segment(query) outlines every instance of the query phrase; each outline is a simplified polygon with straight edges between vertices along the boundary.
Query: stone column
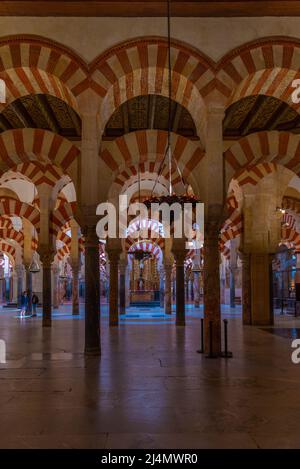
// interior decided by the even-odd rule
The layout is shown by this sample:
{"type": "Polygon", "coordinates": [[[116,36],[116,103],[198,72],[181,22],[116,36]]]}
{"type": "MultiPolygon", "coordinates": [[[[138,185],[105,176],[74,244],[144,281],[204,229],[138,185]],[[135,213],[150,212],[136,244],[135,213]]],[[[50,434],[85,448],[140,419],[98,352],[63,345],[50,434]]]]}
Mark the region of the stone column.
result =
{"type": "Polygon", "coordinates": [[[272,255],[268,253],[251,253],[250,258],[251,280],[251,324],[256,325],[272,325],[274,321],[273,314],[273,310],[271,302],[271,289],[272,285],[271,272],[272,255]]]}
{"type": "Polygon", "coordinates": [[[85,226],[83,233],[85,237],[85,355],[98,355],[101,353],[100,340],[100,280],[99,257],[99,240],[96,233],[96,225],[85,226]]]}
{"type": "MultiPolygon", "coordinates": [[[[199,308],[200,306],[200,272],[196,271],[194,271],[194,283],[193,281],[194,287],[194,304],[195,308],[199,308]]],[[[200,267],[199,268],[200,270],[200,267]]]]}
{"type": "Polygon", "coordinates": [[[231,308],[235,308],[235,268],[231,267],[230,268],[230,306],[231,308]]]}
{"type": "Polygon", "coordinates": [[[28,295],[28,304],[26,313],[32,314],[32,274],[30,271],[30,264],[25,264],[26,291],[28,295]]]}
{"type": "Polygon", "coordinates": [[[42,263],[43,277],[43,293],[42,297],[43,305],[43,321],[42,323],[43,327],[51,327],[52,319],[52,301],[51,278],[51,266],[53,259],[53,253],[49,252],[40,252],[40,258],[42,263]]]}
{"type": "Polygon", "coordinates": [[[185,326],[185,289],[184,262],[186,255],[186,250],[174,250],[173,252],[176,262],[176,326],[185,326]]]}
{"type": "Polygon", "coordinates": [[[17,281],[17,304],[19,309],[21,306],[21,300],[23,289],[23,273],[24,269],[22,265],[16,265],[17,281]]]}
{"type": "Polygon", "coordinates": [[[120,296],[119,300],[120,306],[120,314],[125,314],[126,312],[126,279],[127,263],[123,261],[120,261],[120,264],[119,268],[120,272],[119,276],[120,284],[120,290],[119,294],[120,296]]]}
{"type": "Polygon", "coordinates": [[[53,307],[54,309],[58,309],[60,304],[59,285],[59,274],[60,270],[58,265],[57,264],[53,264],[52,268],[53,278],[53,307]]]}
{"type": "Polygon", "coordinates": [[[165,276],[164,268],[161,266],[159,270],[160,278],[160,307],[163,308],[164,308],[164,302],[165,284],[164,286],[165,282],[164,276],[165,276]]]}
{"type": "Polygon", "coordinates": [[[12,303],[14,303],[18,304],[18,275],[16,269],[16,265],[13,271],[13,282],[12,291],[13,289],[12,303]]]}
{"type": "Polygon", "coordinates": [[[126,307],[129,307],[130,305],[130,281],[131,271],[128,265],[127,268],[127,273],[125,281],[126,283],[126,307]]]}
{"type": "Polygon", "coordinates": [[[219,93],[216,92],[207,97],[207,126],[205,164],[206,174],[206,183],[205,187],[206,197],[205,212],[204,235],[204,315],[205,337],[205,352],[210,352],[215,356],[219,356],[221,351],[221,322],[220,299],[219,247],[218,244],[219,237],[219,233],[224,204],[224,172],[223,149],[223,122],[225,105],[219,93]],[[210,325],[212,325],[212,350],[210,350],[210,325]]]}
{"type": "Polygon", "coordinates": [[[80,267],[78,262],[73,261],[72,263],[71,261],[72,275],[72,314],[75,315],[79,315],[79,271],[80,267]]]}
{"type": "Polygon", "coordinates": [[[206,220],[205,225],[204,254],[204,315],[205,337],[205,350],[207,354],[210,350],[210,322],[212,326],[212,354],[219,357],[221,350],[221,322],[220,299],[220,285],[219,262],[219,247],[218,243],[219,239],[219,221],[206,220]]]}
{"type": "Polygon", "coordinates": [[[108,250],[109,266],[110,267],[109,272],[110,283],[109,286],[109,326],[118,326],[118,268],[120,252],[117,250],[108,250]]]}
{"type": "Polygon", "coordinates": [[[250,256],[248,253],[240,252],[239,254],[242,264],[242,319],[244,325],[251,325],[251,281],[250,260],[250,256]]]}
{"type": "Polygon", "coordinates": [[[165,314],[172,314],[172,300],[171,285],[172,265],[170,264],[164,264],[165,278],[165,291],[164,300],[165,310],[165,314]]]}
{"type": "Polygon", "coordinates": [[[70,264],[72,271],[72,315],[79,315],[79,272],[80,268],[79,247],[79,240],[80,236],[79,231],[79,227],[76,221],[73,218],[70,222],[71,230],[71,235],[70,264]]]}

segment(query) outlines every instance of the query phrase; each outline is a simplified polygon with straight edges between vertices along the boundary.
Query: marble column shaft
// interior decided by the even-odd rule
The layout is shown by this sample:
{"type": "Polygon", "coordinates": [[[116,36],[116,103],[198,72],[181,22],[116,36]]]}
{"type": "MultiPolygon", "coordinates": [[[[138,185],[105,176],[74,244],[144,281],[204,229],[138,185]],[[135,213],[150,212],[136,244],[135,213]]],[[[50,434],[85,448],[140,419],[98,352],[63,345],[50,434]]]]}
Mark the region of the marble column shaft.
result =
{"type": "Polygon", "coordinates": [[[79,315],[79,264],[74,262],[72,262],[72,310],[72,314],[75,315],[79,315]]]}
{"type": "Polygon", "coordinates": [[[52,305],[51,272],[51,266],[53,258],[52,253],[44,253],[40,255],[42,263],[43,273],[43,323],[42,321],[43,327],[51,327],[52,319],[52,305]]]}
{"type": "Polygon", "coordinates": [[[240,258],[242,262],[242,319],[244,325],[251,325],[251,281],[250,258],[250,254],[246,253],[240,253],[240,258]]]}
{"type": "Polygon", "coordinates": [[[127,266],[120,263],[120,273],[119,277],[120,283],[120,289],[119,293],[120,299],[120,314],[125,314],[126,312],[126,276],[127,266]]]}
{"type": "Polygon", "coordinates": [[[185,283],[184,266],[184,262],[186,255],[186,251],[173,251],[174,256],[176,261],[176,326],[185,326],[185,283]]]}
{"type": "Polygon", "coordinates": [[[205,337],[205,350],[207,354],[210,350],[210,321],[212,324],[212,354],[217,356],[220,355],[221,349],[221,322],[220,299],[220,284],[219,261],[219,247],[218,243],[219,237],[219,223],[217,222],[207,220],[205,224],[204,258],[204,315],[205,337]]]}
{"type": "Polygon", "coordinates": [[[167,264],[166,263],[164,267],[165,273],[165,293],[164,298],[165,310],[165,314],[171,314],[172,312],[172,298],[171,285],[172,265],[167,264]]]}
{"type": "Polygon", "coordinates": [[[96,234],[96,226],[92,225],[92,226],[85,227],[84,233],[85,237],[85,355],[98,355],[101,353],[100,338],[100,280],[99,257],[99,240],[96,234]]]}
{"type": "Polygon", "coordinates": [[[112,250],[108,252],[110,271],[109,278],[110,276],[109,291],[109,326],[118,326],[118,269],[119,257],[120,253],[118,251],[114,252],[112,250]]]}

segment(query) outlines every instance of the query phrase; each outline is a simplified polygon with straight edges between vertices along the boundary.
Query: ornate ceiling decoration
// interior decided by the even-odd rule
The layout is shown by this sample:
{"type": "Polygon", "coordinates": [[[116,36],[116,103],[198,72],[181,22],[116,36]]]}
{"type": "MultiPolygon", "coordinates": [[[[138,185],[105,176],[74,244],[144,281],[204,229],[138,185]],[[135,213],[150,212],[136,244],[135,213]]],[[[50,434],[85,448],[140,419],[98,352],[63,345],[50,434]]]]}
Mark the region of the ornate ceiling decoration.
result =
{"type": "Polygon", "coordinates": [[[0,132],[14,128],[39,128],[52,131],[71,140],[80,140],[81,136],[81,123],[80,118],[74,110],[67,104],[63,101],[53,96],[42,94],[28,95],[18,99],[4,108],[0,115],[0,132]]]}
{"type": "Polygon", "coordinates": [[[296,133],[300,133],[300,115],[285,103],[276,98],[262,95],[256,96],[249,96],[234,103],[227,109],[224,121],[224,139],[235,139],[256,132],[266,130],[284,130],[296,133]]]}
{"type": "MultiPolygon", "coordinates": [[[[169,117],[168,110],[168,98],[157,95],[146,95],[134,98],[124,103],[114,112],[106,126],[104,136],[106,140],[114,139],[130,132],[146,129],[168,130],[168,121],[169,117]]],[[[172,131],[188,138],[198,140],[195,126],[192,118],[189,112],[182,106],[174,101],[172,101],[171,110],[171,127],[172,131]]]]}

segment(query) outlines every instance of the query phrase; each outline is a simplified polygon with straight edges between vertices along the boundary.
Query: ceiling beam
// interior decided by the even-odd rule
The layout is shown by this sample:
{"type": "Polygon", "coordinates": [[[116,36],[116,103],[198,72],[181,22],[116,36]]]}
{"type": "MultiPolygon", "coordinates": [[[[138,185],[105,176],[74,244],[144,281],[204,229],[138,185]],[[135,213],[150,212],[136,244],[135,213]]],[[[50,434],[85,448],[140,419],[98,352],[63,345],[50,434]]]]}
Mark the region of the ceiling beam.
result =
{"type": "MultiPolygon", "coordinates": [[[[166,15],[166,1],[148,0],[141,1],[95,0],[43,0],[39,1],[35,0],[1,0],[0,5],[0,16],[44,16],[111,17],[154,17],[166,15]]],[[[181,17],[240,17],[244,16],[248,17],[277,16],[300,16],[300,2],[296,0],[271,0],[267,1],[257,0],[234,0],[230,1],[220,0],[202,1],[204,0],[172,0],[171,5],[171,15],[181,17]]]]}
{"type": "Polygon", "coordinates": [[[37,94],[36,96],[36,100],[39,108],[42,114],[48,125],[50,130],[54,132],[59,134],[60,133],[60,129],[54,113],[45,96],[40,94],[41,95],[37,94]]]}

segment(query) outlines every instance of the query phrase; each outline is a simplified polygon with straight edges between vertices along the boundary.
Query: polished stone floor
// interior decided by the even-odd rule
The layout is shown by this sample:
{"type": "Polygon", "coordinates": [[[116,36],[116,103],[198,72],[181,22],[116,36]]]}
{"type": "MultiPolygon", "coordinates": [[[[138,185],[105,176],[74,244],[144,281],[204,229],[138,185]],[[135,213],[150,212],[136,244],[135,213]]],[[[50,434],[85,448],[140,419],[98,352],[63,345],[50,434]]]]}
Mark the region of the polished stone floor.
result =
{"type": "Polygon", "coordinates": [[[5,340],[7,349],[7,364],[0,364],[0,448],[9,448],[249,448],[300,447],[299,423],[300,419],[300,366],[291,362],[291,341],[300,327],[300,320],[289,316],[277,316],[273,334],[268,328],[242,327],[240,308],[223,308],[223,316],[228,318],[231,349],[234,355],[232,359],[208,359],[198,353],[200,333],[199,325],[202,312],[187,307],[187,327],[178,329],[174,324],[174,316],[167,318],[159,308],[142,311],[132,307],[121,320],[120,327],[109,330],[106,306],[102,305],[102,341],[103,353],[101,359],[84,357],[82,353],[84,342],[84,326],[83,313],[77,318],[72,318],[70,306],[64,306],[54,313],[53,328],[49,330],[41,328],[41,314],[36,318],[21,320],[17,310],[0,309],[0,339],[5,340]]]}

